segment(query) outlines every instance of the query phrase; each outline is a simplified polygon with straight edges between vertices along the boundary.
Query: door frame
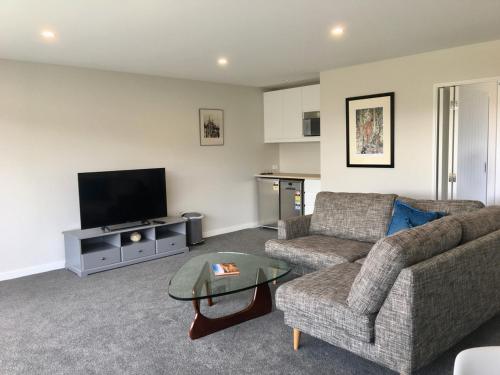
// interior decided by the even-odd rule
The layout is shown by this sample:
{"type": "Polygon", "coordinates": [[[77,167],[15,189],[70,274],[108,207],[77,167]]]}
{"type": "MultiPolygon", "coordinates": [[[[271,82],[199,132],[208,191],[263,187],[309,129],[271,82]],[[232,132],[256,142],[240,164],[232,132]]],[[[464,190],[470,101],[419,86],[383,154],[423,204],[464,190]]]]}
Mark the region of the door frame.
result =
{"type": "Polygon", "coordinates": [[[500,76],[493,76],[493,77],[456,81],[437,83],[433,84],[433,113],[432,142],[433,146],[432,151],[433,168],[432,189],[435,199],[439,199],[440,189],[438,179],[439,166],[441,163],[441,157],[439,154],[439,123],[440,117],[439,104],[439,89],[443,87],[449,87],[483,83],[487,83],[496,82],[497,92],[496,127],[489,127],[488,148],[488,186],[487,190],[493,193],[488,193],[487,200],[487,205],[500,204],[500,181],[496,183],[497,175],[500,179],[500,76]]]}

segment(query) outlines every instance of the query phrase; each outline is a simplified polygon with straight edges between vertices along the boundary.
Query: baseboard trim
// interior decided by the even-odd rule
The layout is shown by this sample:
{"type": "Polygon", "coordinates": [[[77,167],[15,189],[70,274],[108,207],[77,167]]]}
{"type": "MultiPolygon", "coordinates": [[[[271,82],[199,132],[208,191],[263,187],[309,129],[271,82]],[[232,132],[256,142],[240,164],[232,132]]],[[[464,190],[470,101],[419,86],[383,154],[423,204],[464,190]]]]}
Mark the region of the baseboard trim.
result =
{"type": "Polygon", "coordinates": [[[259,226],[259,222],[249,222],[251,223],[246,223],[228,227],[216,229],[205,231],[203,232],[203,236],[204,238],[211,237],[219,235],[224,234],[241,230],[255,228],[259,226]]]}
{"type": "MultiPolygon", "coordinates": [[[[0,273],[0,281],[8,280],[17,278],[36,274],[50,271],[65,268],[65,260],[29,267],[19,269],[0,273]]],[[[258,222],[251,222],[228,227],[210,230],[203,232],[203,236],[206,238],[237,231],[247,229],[255,228],[259,226],[258,222]]]]}
{"type": "Polygon", "coordinates": [[[5,272],[0,272],[0,281],[8,280],[35,274],[61,269],[65,267],[65,261],[63,260],[61,261],[53,262],[35,266],[23,268],[5,272]]]}

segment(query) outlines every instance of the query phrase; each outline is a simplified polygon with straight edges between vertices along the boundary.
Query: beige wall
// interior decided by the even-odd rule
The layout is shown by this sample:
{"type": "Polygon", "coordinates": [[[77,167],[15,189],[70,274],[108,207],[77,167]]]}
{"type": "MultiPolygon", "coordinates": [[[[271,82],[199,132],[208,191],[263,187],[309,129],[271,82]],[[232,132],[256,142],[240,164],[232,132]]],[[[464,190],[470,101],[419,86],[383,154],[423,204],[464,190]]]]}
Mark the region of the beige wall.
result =
{"type": "Polygon", "coordinates": [[[320,142],[305,142],[303,143],[283,143],[279,144],[279,163],[280,171],[292,173],[320,173],[320,142]]]}
{"type": "Polygon", "coordinates": [[[439,83],[500,76],[500,41],[484,43],[444,50],[321,72],[321,108],[322,126],[321,159],[322,186],[324,190],[360,192],[391,192],[419,197],[433,197],[434,191],[433,167],[434,163],[433,85],[439,83]],[[395,169],[346,168],[345,123],[345,98],[355,96],[380,93],[395,91],[395,169]]]}
{"type": "Polygon", "coordinates": [[[77,172],[157,167],[165,167],[167,172],[168,212],[173,216],[184,210],[197,210],[205,214],[204,230],[211,234],[248,227],[256,222],[256,190],[253,175],[278,163],[278,146],[263,144],[263,119],[262,94],[259,89],[235,86],[47,65],[0,61],[0,195],[2,243],[0,247],[0,279],[62,266],[64,258],[62,231],[79,227],[77,172]],[[225,145],[221,147],[199,147],[198,108],[220,108],[225,110],[225,145]]]}

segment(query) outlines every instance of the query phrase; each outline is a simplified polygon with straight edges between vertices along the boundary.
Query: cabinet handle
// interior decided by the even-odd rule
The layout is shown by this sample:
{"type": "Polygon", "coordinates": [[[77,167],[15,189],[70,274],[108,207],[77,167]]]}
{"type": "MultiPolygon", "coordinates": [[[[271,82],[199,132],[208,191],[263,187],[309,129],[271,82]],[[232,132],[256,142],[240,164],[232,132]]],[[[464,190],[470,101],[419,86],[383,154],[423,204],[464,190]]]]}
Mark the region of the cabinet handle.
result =
{"type": "Polygon", "coordinates": [[[106,257],[102,257],[101,259],[102,261],[106,260],[106,257]]]}

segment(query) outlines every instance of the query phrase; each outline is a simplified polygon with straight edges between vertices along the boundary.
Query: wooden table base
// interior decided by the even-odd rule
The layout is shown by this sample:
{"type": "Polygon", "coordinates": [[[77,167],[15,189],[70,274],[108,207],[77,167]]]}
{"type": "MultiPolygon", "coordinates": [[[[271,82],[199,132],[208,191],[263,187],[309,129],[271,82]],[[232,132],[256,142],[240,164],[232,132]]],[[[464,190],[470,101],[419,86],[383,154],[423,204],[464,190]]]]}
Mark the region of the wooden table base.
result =
{"type": "MultiPolygon", "coordinates": [[[[189,337],[194,340],[229,327],[260,316],[270,313],[272,310],[272,302],[271,293],[268,284],[265,283],[256,287],[252,301],[246,308],[233,314],[217,318],[209,318],[203,315],[200,311],[200,304],[199,300],[193,300],[194,309],[196,314],[190,328],[189,337]]],[[[212,303],[209,300],[209,307],[212,303]]]]}

